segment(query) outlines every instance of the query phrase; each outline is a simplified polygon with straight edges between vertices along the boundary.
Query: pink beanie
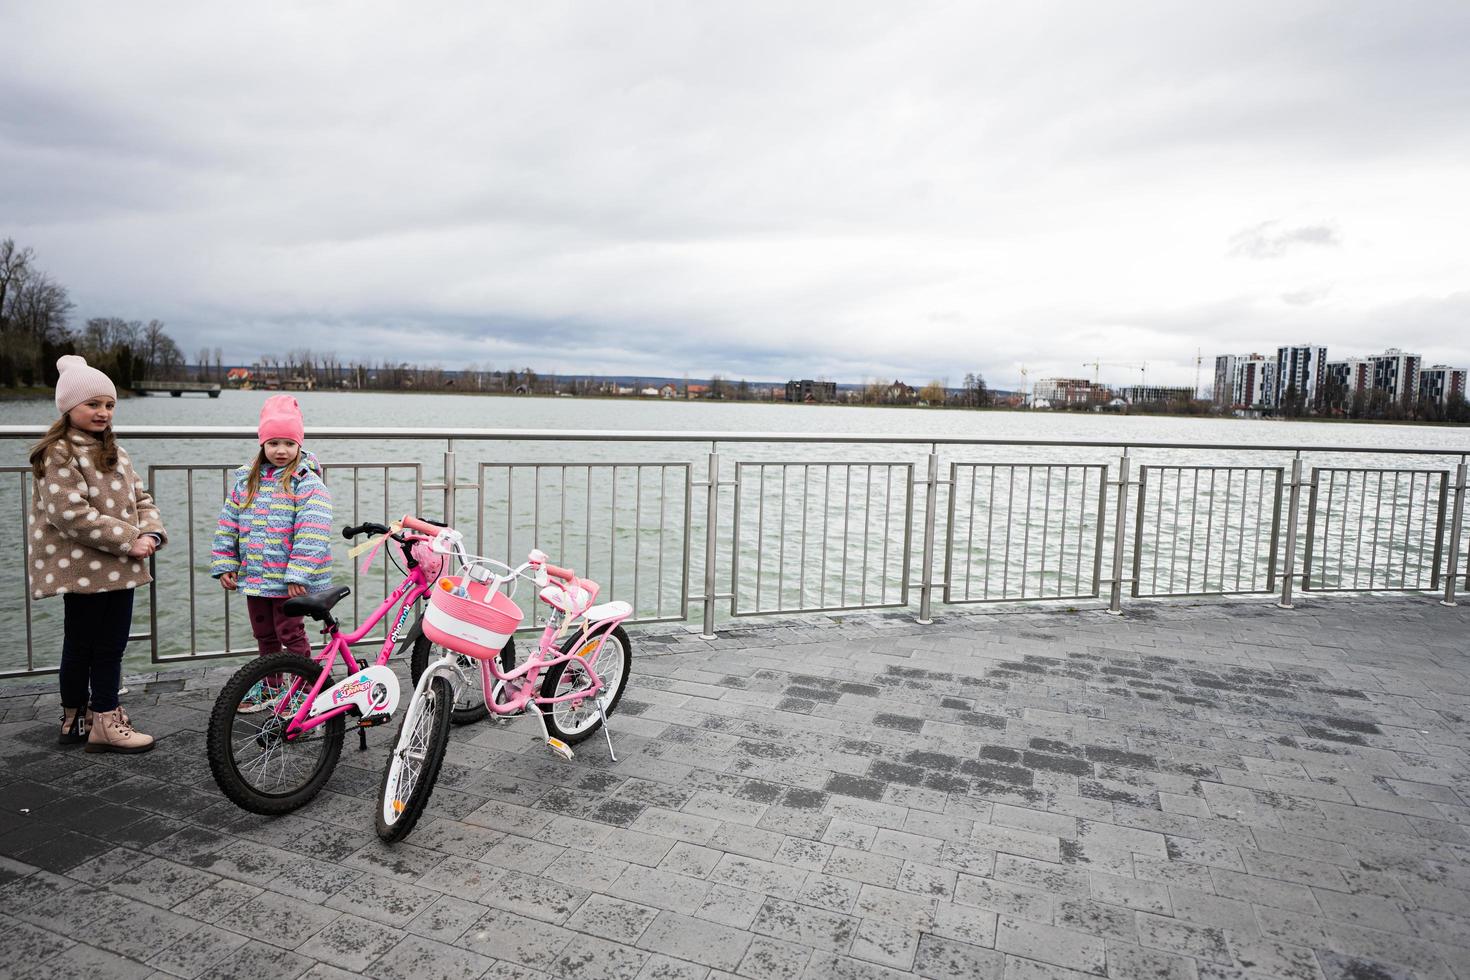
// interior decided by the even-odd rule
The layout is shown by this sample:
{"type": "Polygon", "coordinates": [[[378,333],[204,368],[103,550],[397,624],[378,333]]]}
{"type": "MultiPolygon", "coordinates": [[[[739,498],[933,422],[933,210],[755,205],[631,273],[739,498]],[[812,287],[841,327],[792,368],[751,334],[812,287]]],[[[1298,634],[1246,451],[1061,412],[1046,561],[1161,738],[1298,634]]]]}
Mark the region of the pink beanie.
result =
{"type": "Polygon", "coordinates": [[[118,395],[113,382],[101,371],[88,365],[84,357],[77,355],[62,355],[56,362],[59,376],[56,388],[55,401],[59,412],[63,414],[92,398],[105,395],[115,400],[118,395]]]}
{"type": "Polygon", "coordinates": [[[304,426],[302,414],[295,398],[289,395],[282,394],[269,397],[262,407],[258,429],[258,440],[261,444],[271,439],[289,439],[300,445],[304,442],[304,426]]]}

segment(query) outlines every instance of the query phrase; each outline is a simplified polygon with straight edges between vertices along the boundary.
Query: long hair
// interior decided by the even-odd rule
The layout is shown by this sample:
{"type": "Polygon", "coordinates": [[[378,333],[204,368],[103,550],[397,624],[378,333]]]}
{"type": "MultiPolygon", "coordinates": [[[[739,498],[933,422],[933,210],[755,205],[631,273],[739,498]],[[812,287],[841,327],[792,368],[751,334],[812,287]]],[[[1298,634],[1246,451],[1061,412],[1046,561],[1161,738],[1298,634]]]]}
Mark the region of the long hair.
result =
{"type": "MultiPolygon", "coordinates": [[[[38,480],[44,477],[46,456],[55,445],[68,441],[72,427],[68,415],[63,414],[53,423],[39,441],[31,447],[29,458],[34,477],[38,480]]],[[[119,454],[115,434],[110,426],[99,434],[93,434],[96,440],[88,449],[94,465],[102,472],[111,472],[118,466],[119,454]]]]}
{"type": "MultiPolygon", "coordinates": [[[[252,503],[263,482],[263,470],[270,465],[262,445],[250,464],[246,482],[246,496],[239,506],[246,507],[252,503]]],[[[301,461],[303,450],[298,446],[296,459],[286,466],[281,467],[275,477],[285,489],[287,477],[301,461]]]]}
{"type": "Polygon", "coordinates": [[[268,463],[262,446],[257,452],[249,466],[249,470],[246,482],[246,495],[240,506],[247,507],[252,503],[262,483],[262,471],[268,463]]]}

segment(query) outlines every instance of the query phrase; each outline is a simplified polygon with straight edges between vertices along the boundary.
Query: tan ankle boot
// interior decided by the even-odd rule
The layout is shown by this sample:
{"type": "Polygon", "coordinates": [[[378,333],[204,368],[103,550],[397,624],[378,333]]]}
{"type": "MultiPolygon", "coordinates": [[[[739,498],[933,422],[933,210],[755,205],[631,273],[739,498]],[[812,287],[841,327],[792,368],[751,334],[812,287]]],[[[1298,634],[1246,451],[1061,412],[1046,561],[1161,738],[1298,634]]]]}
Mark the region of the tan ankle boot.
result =
{"type": "MultiPolygon", "coordinates": [[[[89,708],[86,712],[86,720],[83,734],[85,735],[95,723],[95,713],[89,708]]],[[[131,726],[131,721],[124,708],[120,704],[116,710],[120,717],[122,724],[126,726],[131,726]]]]}
{"type": "Polygon", "coordinates": [[[58,744],[65,745],[71,745],[83,743],[87,740],[91,718],[91,712],[85,712],[81,709],[63,708],[63,715],[60,732],[58,738],[58,744]]]}
{"type": "Polygon", "coordinates": [[[120,708],[109,712],[95,712],[85,751],[91,753],[100,752],[139,753],[149,751],[154,745],[154,737],[133,731],[130,722],[125,721],[120,708]]]}

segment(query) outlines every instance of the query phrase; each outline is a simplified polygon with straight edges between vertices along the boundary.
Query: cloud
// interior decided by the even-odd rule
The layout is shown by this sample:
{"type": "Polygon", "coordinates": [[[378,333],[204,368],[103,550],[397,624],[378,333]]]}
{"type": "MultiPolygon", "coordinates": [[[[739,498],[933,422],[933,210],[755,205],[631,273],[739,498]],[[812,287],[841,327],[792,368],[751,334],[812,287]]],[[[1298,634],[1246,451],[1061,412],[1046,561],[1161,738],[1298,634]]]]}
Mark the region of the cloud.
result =
{"type": "Polygon", "coordinates": [[[1323,246],[1341,246],[1341,240],[1336,228],[1329,224],[1304,225],[1291,228],[1282,228],[1280,221],[1268,221],[1239,231],[1230,237],[1228,254],[1232,256],[1265,259],[1282,257],[1292,247],[1300,245],[1323,246]]]}
{"type": "Polygon", "coordinates": [[[1019,371],[1077,374],[1084,358],[1149,364],[1149,379],[1187,384],[1197,355],[1312,336],[1324,343],[1387,346],[1411,336],[1433,339],[1445,357],[1470,364],[1470,334],[1443,324],[1435,298],[1464,292],[1470,225],[1443,219],[1470,209],[1462,162],[1470,152],[1470,6],[1432,0],[1378,11],[1322,2],[1216,4],[1183,17],[1161,0],[1106,5],[835,2],[673,6],[653,0],[525,5],[432,0],[411,9],[341,0],[237,10],[163,0],[114,6],[60,0],[8,7],[0,56],[0,233],[35,248],[40,265],[70,287],[79,314],[165,319],[185,350],[221,346],[231,362],[303,346],[348,357],[526,366],[548,371],[920,379],[980,371],[997,387],[1019,386],[1019,371]]]}
{"type": "Polygon", "coordinates": [[[1322,301],[1331,294],[1331,286],[1321,286],[1294,290],[1280,294],[1281,301],[1294,306],[1306,306],[1322,301]]]}

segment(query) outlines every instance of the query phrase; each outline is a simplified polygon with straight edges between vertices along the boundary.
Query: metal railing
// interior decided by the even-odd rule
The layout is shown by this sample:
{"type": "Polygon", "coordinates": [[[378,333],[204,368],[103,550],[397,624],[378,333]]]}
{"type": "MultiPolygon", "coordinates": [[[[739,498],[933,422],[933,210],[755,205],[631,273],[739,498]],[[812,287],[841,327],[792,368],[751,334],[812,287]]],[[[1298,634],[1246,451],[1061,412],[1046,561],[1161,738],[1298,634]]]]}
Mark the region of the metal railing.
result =
{"type": "Polygon", "coordinates": [[[807,462],[740,462],[736,466],[730,614],[736,616],[901,607],[909,603],[914,479],[912,464],[807,462]]]}
{"type": "Polygon", "coordinates": [[[1100,593],[1107,496],[1108,465],[1005,463],[952,463],[951,468],[943,601],[949,603],[1096,598],[1100,593]],[[977,545],[976,536],[983,526],[983,534],[977,545]]]}
{"type": "MultiPolygon", "coordinates": [[[[636,623],[695,621],[705,637],[744,616],[911,608],[919,622],[931,621],[934,604],[1092,600],[1119,614],[1125,597],[1275,594],[1286,609],[1301,591],[1434,591],[1450,605],[1470,577],[1470,541],[1464,530],[1467,449],[1010,440],[785,433],[358,429],[313,429],[340,523],[390,519],[409,510],[445,519],[465,531],[480,553],[512,558],[536,545],[602,583],[604,595],[633,603],[636,623]],[[388,458],[333,463],[343,444],[369,441],[388,458]],[[1357,465],[1386,457],[1406,465],[1357,465]],[[578,442],[575,461],[558,444],[578,442]]],[[[191,461],[149,465],[148,479],[172,536],[155,558],[146,616],[137,634],[155,665],[253,653],[249,630],[238,622],[241,604],[209,579],[209,543],[236,447],[255,437],[251,428],[125,427],[118,434],[143,459],[156,439],[173,441],[191,461]]],[[[60,639],[60,603],[34,603],[24,583],[25,563],[0,574],[0,594],[23,599],[0,604],[0,624],[25,637],[23,657],[0,658],[0,676],[52,672],[60,639]]],[[[353,621],[389,591],[397,576],[383,559],[368,575],[348,561],[341,542],[336,579],[353,586],[353,621]]],[[[32,492],[28,467],[0,466],[24,514],[32,492]]],[[[0,427],[0,445],[15,449],[41,436],[39,427],[0,427]]],[[[23,559],[30,560],[23,520],[9,532],[23,559]]],[[[532,596],[521,594],[528,627],[537,623],[532,596]]]]}
{"type": "Polygon", "coordinates": [[[1273,593],[1275,589],[1284,475],[1282,467],[1142,466],[1139,470],[1134,546],[1132,595],[1151,597],[1273,593]]]}

